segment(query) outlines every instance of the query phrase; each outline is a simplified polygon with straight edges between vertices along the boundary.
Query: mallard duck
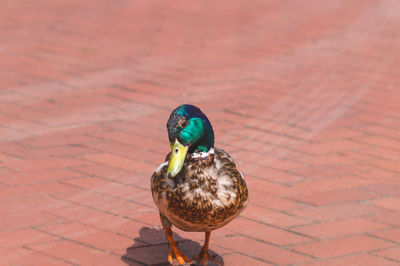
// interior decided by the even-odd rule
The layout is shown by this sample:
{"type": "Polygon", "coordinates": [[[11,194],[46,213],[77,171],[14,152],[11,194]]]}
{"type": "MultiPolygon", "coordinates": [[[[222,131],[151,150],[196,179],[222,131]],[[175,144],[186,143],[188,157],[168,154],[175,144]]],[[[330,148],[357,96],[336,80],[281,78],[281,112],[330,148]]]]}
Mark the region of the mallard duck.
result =
{"type": "Polygon", "coordinates": [[[209,254],[208,250],[211,231],[224,226],[242,212],[248,201],[248,190],[242,175],[236,168],[234,161],[228,153],[221,149],[214,147],[214,135],[212,126],[205,114],[196,106],[186,104],[178,107],[172,112],[167,123],[167,127],[171,151],[166,157],[165,162],[161,163],[151,177],[151,188],[153,199],[160,212],[160,217],[169,245],[168,261],[172,264],[174,255],[180,264],[190,264],[197,260],[204,266],[210,260],[220,265],[221,263],[209,254]],[[205,232],[205,242],[199,254],[191,260],[179,250],[172,236],[172,224],[182,230],[192,232],[205,232]]]}

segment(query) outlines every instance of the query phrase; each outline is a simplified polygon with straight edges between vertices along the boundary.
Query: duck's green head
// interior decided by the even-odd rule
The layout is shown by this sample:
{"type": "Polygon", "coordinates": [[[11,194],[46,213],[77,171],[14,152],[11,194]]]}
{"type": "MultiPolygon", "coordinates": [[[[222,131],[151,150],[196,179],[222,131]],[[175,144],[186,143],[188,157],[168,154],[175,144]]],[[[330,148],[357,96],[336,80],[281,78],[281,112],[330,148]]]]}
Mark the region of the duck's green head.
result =
{"type": "Polygon", "coordinates": [[[187,153],[207,152],[214,147],[214,133],[211,124],[205,114],[196,106],[186,104],[178,107],[172,112],[168,121],[167,126],[170,144],[171,144],[171,156],[167,174],[170,177],[174,177],[179,173],[183,166],[187,153]]]}

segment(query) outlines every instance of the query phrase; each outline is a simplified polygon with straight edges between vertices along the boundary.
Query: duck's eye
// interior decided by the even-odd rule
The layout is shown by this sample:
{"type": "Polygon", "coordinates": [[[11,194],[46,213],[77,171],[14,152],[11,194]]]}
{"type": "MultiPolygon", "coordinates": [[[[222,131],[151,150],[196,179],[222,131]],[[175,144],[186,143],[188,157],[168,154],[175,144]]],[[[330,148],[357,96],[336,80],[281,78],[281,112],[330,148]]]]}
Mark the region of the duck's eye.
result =
{"type": "Polygon", "coordinates": [[[182,120],[184,119],[180,120],[178,123],[178,126],[182,128],[185,128],[188,124],[187,120],[182,120]]]}

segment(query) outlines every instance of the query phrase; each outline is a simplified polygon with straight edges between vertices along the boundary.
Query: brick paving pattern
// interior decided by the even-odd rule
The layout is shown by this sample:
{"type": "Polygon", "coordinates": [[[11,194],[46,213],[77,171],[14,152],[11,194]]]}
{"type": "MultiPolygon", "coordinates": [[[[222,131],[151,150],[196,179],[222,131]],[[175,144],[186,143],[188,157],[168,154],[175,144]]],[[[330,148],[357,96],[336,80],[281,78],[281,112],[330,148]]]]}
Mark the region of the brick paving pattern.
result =
{"type": "MultiPolygon", "coordinates": [[[[164,265],[167,260],[167,245],[149,189],[150,176],[169,150],[165,124],[172,109],[183,103],[197,104],[209,117],[216,132],[216,145],[229,151],[245,176],[250,192],[250,204],[239,218],[212,234],[210,249],[227,265],[400,265],[400,4],[398,0],[376,1],[365,0],[345,1],[316,0],[312,1],[113,1],[27,0],[3,2],[0,13],[0,265],[164,265]]],[[[199,252],[204,234],[176,231],[181,249],[191,257],[199,252]]]]}

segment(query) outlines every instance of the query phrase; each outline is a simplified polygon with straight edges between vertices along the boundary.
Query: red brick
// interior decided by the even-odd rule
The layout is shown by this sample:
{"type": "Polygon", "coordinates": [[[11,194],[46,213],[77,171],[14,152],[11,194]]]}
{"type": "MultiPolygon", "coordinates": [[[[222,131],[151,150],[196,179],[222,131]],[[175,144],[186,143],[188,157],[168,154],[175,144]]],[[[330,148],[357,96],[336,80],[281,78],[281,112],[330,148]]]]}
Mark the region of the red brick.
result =
{"type": "MultiPolygon", "coordinates": [[[[24,198],[19,200],[21,201],[14,200],[10,202],[10,200],[0,201],[0,210],[2,210],[2,217],[3,217],[0,221],[0,228],[4,230],[11,230],[23,228],[33,226],[38,226],[52,224],[64,221],[64,219],[55,216],[47,213],[42,210],[44,206],[37,205],[35,204],[39,204],[43,201],[37,201],[33,199],[29,199],[30,203],[26,203],[28,198],[24,198]]],[[[45,203],[48,204],[48,202],[45,203]]]]}
{"type": "Polygon", "coordinates": [[[400,226],[400,212],[393,211],[391,212],[386,212],[382,214],[379,214],[372,216],[369,217],[370,220],[377,221],[391,225],[400,226]]]}
{"type": "Polygon", "coordinates": [[[127,214],[126,215],[126,216],[135,220],[143,222],[143,223],[155,225],[160,224],[159,212],[158,209],[155,208],[151,210],[147,210],[141,211],[140,209],[134,210],[127,214]]]}
{"type": "Polygon", "coordinates": [[[86,216],[75,218],[81,223],[85,224],[107,231],[113,232],[120,235],[132,238],[138,237],[141,229],[146,227],[146,224],[136,221],[118,216],[112,215],[106,213],[95,211],[91,211],[91,216],[86,216]]]}
{"type": "Polygon", "coordinates": [[[286,214],[282,212],[275,211],[268,209],[260,207],[255,206],[250,204],[246,209],[241,215],[250,219],[260,222],[277,226],[284,228],[299,225],[308,224],[307,220],[302,218],[286,214]]]}
{"type": "Polygon", "coordinates": [[[294,250],[320,258],[326,258],[333,257],[362,252],[370,251],[390,247],[394,245],[392,243],[381,240],[367,236],[352,236],[350,237],[343,238],[332,240],[328,240],[317,242],[302,244],[292,247],[293,251],[294,250]]]}
{"type": "Polygon", "coordinates": [[[32,171],[43,169],[49,169],[60,168],[73,167],[85,165],[85,161],[78,159],[70,157],[64,158],[51,158],[31,159],[27,161],[5,162],[5,166],[11,169],[19,171],[32,171]]]}
{"type": "Polygon", "coordinates": [[[388,182],[388,184],[379,184],[371,185],[363,187],[364,190],[373,192],[381,196],[382,196],[389,197],[387,196],[394,197],[400,197],[400,184],[397,184],[397,182],[392,182],[394,183],[388,182]]]}
{"type": "Polygon", "coordinates": [[[395,171],[398,175],[400,172],[400,165],[398,161],[395,161],[383,159],[376,159],[371,161],[371,164],[379,168],[382,168],[386,170],[395,171]]]}
{"type": "Polygon", "coordinates": [[[94,154],[83,156],[84,159],[94,162],[130,171],[136,171],[144,174],[150,176],[157,167],[157,164],[156,166],[138,161],[136,160],[132,160],[127,158],[106,153],[97,153],[99,154],[94,154]]]}
{"type": "MultiPolygon", "coordinates": [[[[0,167],[0,182],[4,185],[8,184],[8,182],[12,182],[18,178],[14,177],[15,176],[17,172],[13,170],[9,169],[5,167],[0,167]],[[9,180],[10,179],[12,180],[9,180]]],[[[0,159],[1,161],[1,157],[0,159]]]]}
{"type": "Polygon", "coordinates": [[[239,217],[230,223],[227,228],[239,234],[242,234],[250,237],[256,239],[282,246],[298,243],[306,242],[311,239],[290,232],[279,229],[266,225],[255,222],[239,217]],[[247,230],[243,230],[244,227],[247,230]]]}
{"type": "Polygon", "coordinates": [[[249,152],[243,153],[243,146],[247,151],[256,152],[260,154],[265,154],[273,158],[286,159],[290,159],[305,155],[302,152],[293,150],[286,146],[279,146],[269,143],[261,142],[255,139],[249,139],[234,135],[224,135],[220,143],[223,143],[223,147],[231,146],[232,148],[226,150],[233,154],[234,158],[239,158],[237,159],[244,158],[240,155],[238,156],[235,154],[249,154],[249,152]],[[232,152],[236,150],[238,152],[232,152]]]}
{"type": "Polygon", "coordinates": [[[64,184],[56,182],[47,182],[45,183],[41,183],[29,185],[15,186],[10,186],[0,187],[0,199],[14,199],[20,197],[26,197],[24,198],[35,196],[43,196],[55,194],[60,193],[71,192],[79,190],[78,188],[74,187],[64,184]]]}
{"type": "Polygon", "coordinates": [[[260,260],[257,260],[251,257],[245,255],[239,254],[228,254],[223,257],[225,266],[226,265],[238,266],[247,265],[266,265],[269,264],[260,260]]]}
{"type": "MultiPolygon", "coordinates": [[[[115,214],[116,215],[121,215],[125,216],[130,214],[134,212],[141,212],[153,210],[151,207],[143,206],[128,200],[128,198],[117,198],[111,195],[90,191],[81,191],[79,192],[73,193],[57,194],[56,198],[65,200],[73,203],[91,207],[100,210],[115,214]]],[[[135,188],[130,191],[135,195],[135,188]]]]}
{"type": "Polygon", "coordinates": [[[104,250],[112,251],[122,249],[130,246],[132,242],[131,238],[120,236],[116,234],[101,230],[95,228],[90,226],[84,225],[74,222],[71,223],[65,223],[49,226],[38,228],[42,231],[47,232],[51,234],[59,236],[65,239],[73,240],[82,243],[104,250]]]}
{"type": "Polygon", "coordinates": [[[146,104],[150,104],[150,102],[153,106],[164,107],[168,107],[174,104],[174,100],[168,97],[164,97],[159,95],[155,95],[155,94],[151,95],[147,93],[143,93],[138,91],[131,91],[129,92],[124,92],[124,98],[128,100],[133,100],[139,103],[146,104]]]}
{"type": "Polygon", "coordinates": [[[113,180],[119,183],[130,185],[133,185],[147,189],[148,189],[149,185],[148,180],[148,176],[143,174],[137,173],[133,174],[132,171],[125,170],[118,168],[110,167],[112,166],[93,164],[95,165],[90,165],[73,168],[71,170],[77,173],[81,176],[92,176],[101,177],[109,180],[113,180]]]}
{"type": "MultiPolygon", "coordinates": [[[[148,246],[142,247],[127,248],[125,255],[124,253],[122,258],[123,262],[125,257],[126,258],[131,259],[135,261],[139,262],[142,264],[149,265],[166,264],[168,263],[167,259],[168,255],[168,244],[163,244],[165,245],[148,246]]],[[[128,261],[125,260],[126,262],[130,262],[128,261]]]]}
{"type": "Polygon", "coordinates": [[[389,259],[396,261],[396,263],[400,262],[400,247],[394,247],[396,248],[391,248],[379,251],[372,253],[374,255],[389,259]]]}
{"type": "Polygon", "coordinates": [[[0,153],[0,161],[3,162],[15,162],[22,161],[22,159],[14,156],[13,155],[9,155],[4,153],[0,153]]]}
{"type": "Polygon", "coordinates": [[[382,169],[372,165],[368,166],[365,166],[366,171],[361,174],[361,176],[369,179],[375,181],[375,183],[381,183],[381,182],[385,183],[389,182],[394,183],[396,183],[398,177],[398,173],[393,172],[389,170],[382,169]]]}
{"type": "Polygon", "coordinates": [[[101,132],[95,135],[95,136],[99,138],[133,146],[133,147],[145,149],[150,149],[155,147],[159,150],[161,154],[166,154],[170,151],[169,144],[167,136],[165,136],[165,140],[163,141],[153,138],[155,137],[150,137],[146,136],[133,134],[129,132],[119,131],[109,131],[101,132]]]}
{"type": "Polygon", "coordinates": [[[296,190],[304,193],[309,192],[320,192],[336,190],[346,190],[357,187],[366,186],[377,183],[377,180],[374,180],[356,176],[342,176],[342,177],[323,179],[311,180],[307,182],[304,182],[296,184],[296,190]]]}
{"type": "Polygon", "coordinates": [[[335,140],[349,139],[356,138],[360,137],[365,135],[365,133],[360,132],[353,129],[347,128],[328,128],[330,129],[325,129],[319,132],[315,135],[312,138],[312,140],[317,142],[319,141],[323,142],[335,140]]]}
{"type": "Polygon", "coordinates": [[[71,263],[80,264],[91,264],[94,260],[97,265],[121,265],[125,264],[120,260],[120,257],[115,255],[97,250],[84,245],[79,244],[69,241],[59,241],[57,242],[47,243],[43,244],[29,245],[28,247],[33,250],[67,261],[71,263]]]}
{"type": "Polygon", "coordinates": [[[17,248],[13,247],[15,248],[10,248],[0,249],[0,264],[5,265],[33,265],[31,266],[38,265],[71,265],[67,262],[48,255],[39,253],[34,251],[32,251],[26,248],[17,248]]]}
{"type": "Polygon", "coordinates": [[[0,141],[11,140],[16,140],[29,136],[29,134],[28,133],[17,129],[13,129],[0,126],[0,141]]]}
{"type": "Polygon", "coordinates": [[[309,225],[293,228],[291,230],[320,239],[335,238],[346,236],[371,232],[377,231],[389,228],[389,226],[384,224],[379,223],[370,221],[363,218],[351,218],[353,219],[342,220],[309,225]]]}
{"type": "Polygon", "coordinates": [[[368,145],[348,140],[335,140],[337,141],[333,141],[309,144],[301,146],[296,146],[296,150],[307,153],[319,155],[323,155],[333,153],[338,153],[361,150],[365,148],[369,146],[368,145]]]}
{"type": "Polygon", "coordinates": [[[24,172],[17,172],[9,175],[4,179],[4,183],[15,185],[28,184],[44,182],[49,181],[53,181],[67,179],[81,176],[83,175],[64,168],[55,168],[53,169],[40,169],[32,171],[27,172],[23,171],[24,172]]]}
{"type": "Polygon", "coordinates": [[[400,198],[388,197],[389,198],[376,199],[378,200],[370,201],[370,203],[380,207],[392,210],[399,211],[400,211],[400,198]]]}
{"type": "Polygon", "coordinates": [[[124,197],[128,194],[132,199],[135,195],[139,199],[142,195],[148,194],[148,191],[141,190],[136,188],[129,185],[125,185],[109,180],[101,178],[93,177],[86,177],[82,178],[77,178],[63,181],[63,183],[89,190],[94,191],[101,193],[109,194],[116,197],[124,197]]]}
{"type": "Polygon", "coordinates": [[[374,147],[372,148],[363,150],[362,153],[367,155],[371,157],[379,158],[383,158],[388,160],[392,160],[399,161],[400,159],[400,151],[396,150],[389,149],[389,148],[374,147]]]}
{"type": "Polygon", "coordinates": [[[302,168],[294,169],[290,169],[289,172],[309,179],[313,179],[320,180],[326,178],[335,178],[339,177],[357,175],[361,175],[366,171],[365,167],[358,167],[354,164],[352,165],[339,165],[319,166],[302,168]]]}
{"type": "Polygon", "coordinates": [[[165,140],[167,136],[167,132],[164,127],[164,125],[161,125],[157,127],[154,126],[154,124],[149,124],[151,125],[146,124],[141,121],[135,120],[137,121],[111,121],[107,124],[107,128],[110,128],[114,130],[112,131],[123,131],[136,135],[149,137],[157,139],[160,141],[165,141],[165,140]]]}
{"type": "Polygon", "coordinates": [[[295,210],[288,212],[296,216],[319,221],[329,221],[339,219],[344,219],[349,218],[366,216],[373,215],[382,215],[388,212],[386,210],[371,205],[359,203],[346,203],[338,205],[331,205],[319,207],[309,207],[302,209],[295,210]]]}
{"type": "Polygon", "coordinates": [[[25,147],[18,150],[8,151],[9,154],[25,159],[35,159],[53,157],[58,157],[69,156],[94,153],[95,152],[93,149],[89,149],[85,147],[73,146],[57,146],[55,147],[35,148],[25,147]]]}
{"type": "Polygon", "coordinates": [[[259,130],[255,128],[241,128],[234,131],[235,135],[246,137],[253,139],[257,139],[258,141],[276,144],[284,144],[288,145],[303,144],[304,142],[303,140],[294,138],[285,134],[275,134],[270,131],[270,129],[268,130],[259,130]]]}
{"type": "Polygon", "coordinates": [[[252,256],[256,258],[261,259],[267,262],[272,263],[284,265],[302,262],[310,261],[311,258],[283,249],[274,246],[241,236],[235,236],[213,241],[213,243],[220,245],[241,253],[252,256]]]}
{"type": "Polygon", "coordinates": [[[301,202],[304,202],[310,204],[318,206],[333,204],[348,202],[364,200],[371,199],[375,198],[378,195],[372,192],[368,192],[358,189],[348,189],[344,190],[339,190],[321,191],[305,192],[295,193],[288,198],[301,202]]]}
{"type": "MultiPolygon", "coordinates": [[[[280,170],[284,170],[303,167],[304,165],[293,161],[281,159],[280,158],[272,157],[266,154],[262,154],[251,151],[246,151],[248,152],[238,153],[234,154],[234,158],[239,158],[246,162],[254,163],[255,161],[260,166],[262,166],[274,169],[280,170]]],[[[265,176],[268,176],[268,170],[265,171],[265,176]]],[[[273,176],[275,172],[271,171],[271,176],[273,176]]]]}
{"type": "Polygon", "coordinates": [[[103,211],[94,209],[73,203],[62,201],[55,199],[54,205],[50,208],[48,208],[48,212],[52,214],[56,215],[70,221],[73,220],[83,224],[89,225],[93,227],[112,232],[125,236],[133,238],[139,235],[139,230],[147,225],[144,223],[116,215],[111,214],[103,211]]]}
{"type": "Polygon", "coordinates": [[[362,161],[367,161],[371,159],[371,156],[363,154],[356,152],[347,152],[345,153],[336,154],[320,155],[309,155],[299,156],[294,159],[295,161],[309,165],[314,166],[319,166],[340,165],[348,165],[356,163],[362,161]]]}
{"type": "Polygon", "coordinates": [[[372,255],[366,254],[363,254],[359,255],[354,255],[336,258],[331,259],[321,260],[314,262],[305,264],[305,265],[310,266],[318,265],[325,266],[348,265],[363,265],[368,266],[385,265],[392,266],[399,265],[395,262],[381,257],[377,257],[372,255]]]}
{"type": "Polygon", "coordinates": [[[273,210],[282,211],[292,210],[305,207],[304,206],[304,204],[291,200],[267,194],[253,189],[253,187],[250,187],[251,191],[251,204],[254,205],[258,207],[266,207],[273,210]]]}
{"type": "Polygon", "coordinates": [[[386,239],[391,241],[400,243],[400,228],[396,228],[398,229],[391,230],[387,230],[379,232],[374,232],[373,235],[381,238],[386,239]]]}
{"type": "MultiPolygon", "coordinates": [[[[260,192],[274,195],[284,197],[292,194],[294,190],[290,187],[283,185],[275,183],[269,182],[265,180],[248,176],[244,176],[247,186],[251,188],[260,192]]],[[[251,192],[250,190],[250,196],[249,196],[251,199],[251,192]]],[[[266,205],[264,202],[261,203],[266,205]]]]}
{"type": "Polygon", "coordinates": [[[84,144],[85,145],[89,143],[97,141],[97,139],[93,137],[82,134],[74,135],[66,135],[64,131],[63,133],[65,134],[60,135],[59,133],[52,135],[54,134],[48,135],[43,135],[39,137],[35,137],[27,139],[20,140],[19,142],[23,144],[38,148],[41,147],[59,146],[66,145],[80,145],[84,144]]]}
{"type": "Polygon", "coordinates": [[[165,159],[165,154],[155,152],[146,150],[142,150],[139,152],[131,152],[138,148],[128,144],[122,144],[117,142],[109,141],[104,141],[102,142],[97,142],[89,143],[85,144],[85,146],[95,150],[110,153],[119,156],[125,157],[131,159],[150,163],[154,163],[155,166],[159,164],[165,159]]]}
{"type": "Polygon", "coordinates": [[[364,143],[375,146],[388,148],[398,150],[400,150],[400,141],[393,139],[385,137],[379,136],[370,136],[372,137],[368,137],[360,138],[359,140],[364,143]]]}
{"type": "Polygon", "coordinates": [[[390,137],[395,139],[398,138],[398,129],[387,127],[386,127],[379,125],[371,125],[363,127],[362,126],[361,130],[370,134],[371,134],[390,137]]]}
{"type": "Polygon", "coordinates": [[[0,248],[2,248],[12,246],[21,246],[23,245],[44,242],[48,242],[56,240],[59,240],[59,238],[50,235],[30,228],[26,228],[28,229],[20,229],[16,230],[4,231],[0,232],[0,239],[6,240],[4,242],[0,244],[0,248]]]}
{"type": "MultiPolygon", "coordinates": [[[[182,240],[187,239],[189,239],[194,241],[198,241],[200,243],[204,243],[205,237],[205,233],[203,232],[187,232],[174,227],[173,230],[174,233],[177,238],[182,240]]],[[[230,229],[229,225],[223,227],[216,230],[212,231],[211,238],[212,240],[217,239],[233,236],[231,235],[235,233],[230,229]]],[[[214,249],[218,249],[220,247],[213,246],[214,249]]],[[[161,228],[161,224],[159,221],[160,225],[160,229],[161,228]]],[[[227,252],[226,250],[223,252],[227,252]]]]}
{"type": "Polygon", "coordinates": [[[248,163],[243,163],[243,165],[239,163],[240,169],[243,169],[242,173],[245,177],[247,176],[251,176],[260,178],[267,181],[281,183],[286,183],[297,182],[303,180],[303,177],[282,171],[266,167],[259,165],[248,163]]]}

